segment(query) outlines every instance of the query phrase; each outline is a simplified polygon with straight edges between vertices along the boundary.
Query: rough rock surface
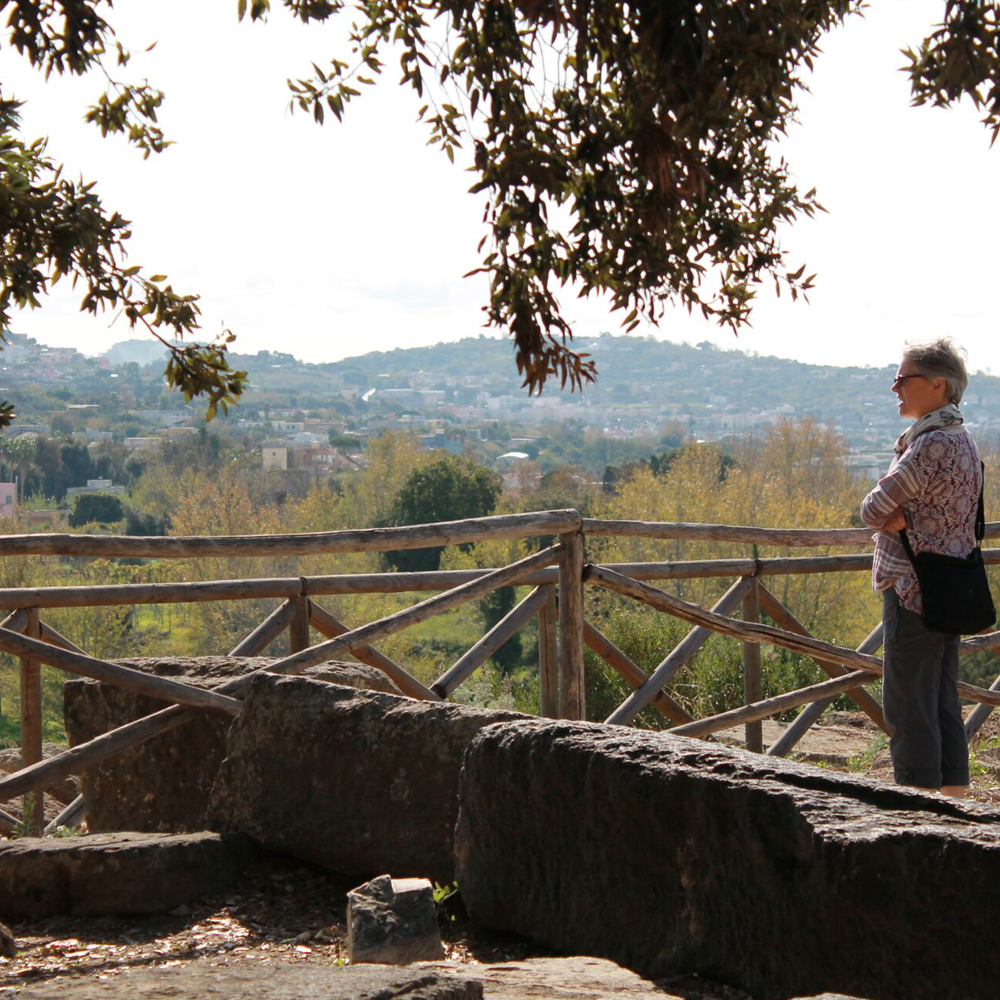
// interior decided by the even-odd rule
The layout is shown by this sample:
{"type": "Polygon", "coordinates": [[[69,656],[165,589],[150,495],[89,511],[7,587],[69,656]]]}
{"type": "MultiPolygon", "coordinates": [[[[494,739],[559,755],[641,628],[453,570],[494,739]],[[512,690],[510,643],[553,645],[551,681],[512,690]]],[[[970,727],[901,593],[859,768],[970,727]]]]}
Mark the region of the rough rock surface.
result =
{"type": "Polygon", "coordinates": [[[232,968],[201,961],[178,968],[156,968],[139,970],[106,980],[63,981],[22,989],[17,1000],[167,1000],[203,1000],[207,997],[238,998],[242,1000],[425,1000],[483,1000],[483,987],[474,977],[413,967],[405,969],[376,965],[347,966],[342,968],[308,965],[259,968],[232,968]]]}
{"type": "Polygon", "coordinates": [[[252,849],[245,838],[205,833],[174,835],[133,833],[101,834],[75,838],[22,838],[0,844],[0,916],[12,920],[65,914],[82,915],[161,912],[228,887],[249,859],[252,849]]]}
{"type": "Polygon", "coordinates": [[[458,782],[464,751],[475,734],[489,723],[525,718],[511,712],[486,710],[365,692],[301,677],[258,676],[248,689],[243,709],[229,732],[227,756],[219,771],[209,812],[209,828],[245,833],[266,847],[347,875],[369,876],[390,870],[399,877],[429,877],[443,883],[454,880],[453,839],[458,803],[458,782]]]}
{"type": "MultiPolygon", "coordinates": [[[[339,968],[326,965],[265,966],[255,965],[238,967],[203,958],[181,967],[126,969],[100,980],[62,977],[48,984],[20,985],[17,1000],[204,1000],[209,996],[249,1000],[427,1000],[588,1000],[750,1000],[745,993],[689,979],[680,984],[657,984],[605,960],[588,957],[546,958],[469,965],[450,960],[405,967],[366,965],[339,968]]],[[[852,1000],[840,995],[824,994],[812,1000],[852,1000]]]]}
{"type": "MultiPolygon", "coordinates": [[[[54,799],[62,805],[69,804],[79,793],[79,783],[75,777],[69,777],[52,783],[43,789],[45,795],[54,799]]],[[[20,749],[15,747],[11,747],[0,750],[0,771],[7,773],[13,773],[22,768],[20,749]]],[[[47,759],[57,755],[64,751],[65,747],[57,744],[45,743],[42,749],[42,758],[47,759]]]]}
{"type": "Polygon", "coordinates": [[[15,956],[17,952],[16,940],[10,928],[0,922],[0,956],[11,958],[15,956]]]}
{"type": "Polygon", "coordinates": [[[425,879],[393,879],[388,875],[383,875],[348,892],[348,931],[347,944],[349,960],[353,963],[380,963],[404,965],[409,963],[443,958],[444,954],[431,883],[425,879]]]}
{"type": "MultiPolygon", "coordinates": [[[[231,720],[219,713],[203,713],[200,718],[85,771],[82,783],[91,831],[137,830],[142,831],[199,831],[206,828],[205,816],[210,791],[225,750],[225,736],[231,720]]],[[[91,680],[73,679],[64,686],[64,717],[71,746],[166,707],[164,702],[91,680]]],[[[224,682],[276,662],[270,657],[214,657],[125,659],[116,661],[134,668],[214,690],[224,682]]],[[[309,669],[306,675],[353,687],[399,692],[393,682],[378,669],[357,663],[333,662],[309,669]]]]}
{"type": "Polygon", "coordinates": [[[471,917],[486,926],[522,934],[565,951],[605,956],[651,976],[693,972],[774,1000],[833,990],[884,1000],[995,1000],[1000,958],[992,948],[969,953],[969,940],[988,940],[996,911],[994,887],[1000,883],[1000,812],[687,739],[602,725],[527,720],[486,729],[470,744],[461,781],[461,810],[456,836],[456,874],[471,917]]]}

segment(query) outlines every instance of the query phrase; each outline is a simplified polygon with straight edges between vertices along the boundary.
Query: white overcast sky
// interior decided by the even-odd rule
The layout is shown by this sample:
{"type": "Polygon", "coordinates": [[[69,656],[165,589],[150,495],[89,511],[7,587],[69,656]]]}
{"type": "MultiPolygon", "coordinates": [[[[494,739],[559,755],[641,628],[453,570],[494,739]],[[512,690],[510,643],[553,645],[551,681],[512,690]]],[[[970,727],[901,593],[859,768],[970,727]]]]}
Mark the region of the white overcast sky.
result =
{"type": "MultiPolygon", "coordinates": [[[[160,123],[177,145],[145,161],[119,137],[103,140],[81,117],[102,88],[99,77],[42,82],[13,52],[0,50],[4,95],[25,98],[24,132],[51,137],[49,150],[73,175],[95,180],[105,203],[134,221],[131,261],[168,276],[177,289],[201,293],[205,332],[231,327],[240,351],[283,350],[309,361],[328,361],[369,351],[430,344],[481,333],[485,279],[460,277],[478,263],[483,197],[466,194],[472,176],[426,145],[426,131],[414,121],[418,100],[397,85],[398,65],[349,108],[344,123],[318,127],[302,113],[289,114],[285,80],[346,51],[342,26],[303,27],[277,8],[269,25],[236,22],[236,0],[118,0],[110,17],[122,42],[134,49],[159,43],[125,70],[167,91],[160,123]]],[[[815,186],[828,213],[784,231],[784,248],[819,275],[808,305],[762,291],[752,328],[735,337],[702,320],[675,311],[649,333],[668,340],[702,341],[819,364],[894,364],[903,340],[949,333],[967,347],[972,368],[1000,370],[997,294],[1000,289],[1000,200],[997,195],[1000,143],[994,151],[974,109],[911,108],[900,48],[917,44],[943,13],[944,0],[872,0],[868,14],[827,36],[807,93],[801,99],[801,123],[781,147],[803,189],[815,186]]],[[[79,314],[73,297],[59,290],[39,310],[14,315],[11,329],[92,354],[132,335],[125,324],[79,314]]],[[[579,336],[619,330],[620,321],[601,302],[566,300],[563,305],[579,336]]]]}

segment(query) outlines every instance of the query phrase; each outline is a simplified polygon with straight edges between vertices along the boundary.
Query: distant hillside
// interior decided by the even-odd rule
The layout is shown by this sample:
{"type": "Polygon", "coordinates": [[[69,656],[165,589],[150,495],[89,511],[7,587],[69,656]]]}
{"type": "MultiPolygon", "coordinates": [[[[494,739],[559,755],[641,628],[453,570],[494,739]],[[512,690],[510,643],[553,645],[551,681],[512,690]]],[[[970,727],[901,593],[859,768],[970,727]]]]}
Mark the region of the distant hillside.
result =
{"type": "Polygon", "coordinates": [[[115,365],[134,363],[143,366],[150,364],[165,364],[166,349],[159,343],[151,339],[135,339],[116,343],[102,356],[115,365]]]}

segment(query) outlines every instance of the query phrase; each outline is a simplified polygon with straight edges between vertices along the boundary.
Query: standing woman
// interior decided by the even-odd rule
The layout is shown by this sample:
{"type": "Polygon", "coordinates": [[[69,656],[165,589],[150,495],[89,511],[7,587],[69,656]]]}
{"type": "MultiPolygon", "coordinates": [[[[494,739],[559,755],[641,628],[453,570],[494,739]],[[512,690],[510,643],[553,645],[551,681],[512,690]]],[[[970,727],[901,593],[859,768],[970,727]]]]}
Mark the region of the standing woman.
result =
{"type": "Polygon", "coordinates": [[[921,592],[914,570],[897,533],[905,528],[913,553],[927,551],[965,558],[976,545],[975,523],[982,484],[981,459],[958,407],[969,378],[959,351],[949,338],[930,343],[907,346],[891,389],[898,397],[898,415],[915,421],[895,443],[895,456],[888,473],[865,498],[860,509],[864,524],[877,530],[873,569],[873,589],[883,592],[883,710],[891,732],[890,749],[896,782],[964,798],[969,781],[968,748],[957,690],[959,636],[929,630],[923,622],[921,592]]]}

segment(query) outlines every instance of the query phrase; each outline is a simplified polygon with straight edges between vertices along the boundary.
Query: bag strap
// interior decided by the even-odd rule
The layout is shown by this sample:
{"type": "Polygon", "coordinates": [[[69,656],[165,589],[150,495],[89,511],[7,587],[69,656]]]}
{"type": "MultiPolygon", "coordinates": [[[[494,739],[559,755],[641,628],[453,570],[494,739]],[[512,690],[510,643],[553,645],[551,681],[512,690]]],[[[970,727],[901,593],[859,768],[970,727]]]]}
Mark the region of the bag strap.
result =
{"type": "MultiPolygon", "coordinates": [[[[981,461],[982,483],[979,497],[974,531],[977,545],[979,547],[985,533],[984,498],[985,465],[981,461]]],[[[915,557],[905,529],[899,531],[900,541],[909,560],[915,567],[915,557]]]]}
{"type": "Polygon", "coordinates": [[[985,465],[981,460],[982,480],[982,484],[979,497],[977,513],[975,525],[975,537],[978,545],[984,537],[985,532],[984,499],[985,465]]]}

